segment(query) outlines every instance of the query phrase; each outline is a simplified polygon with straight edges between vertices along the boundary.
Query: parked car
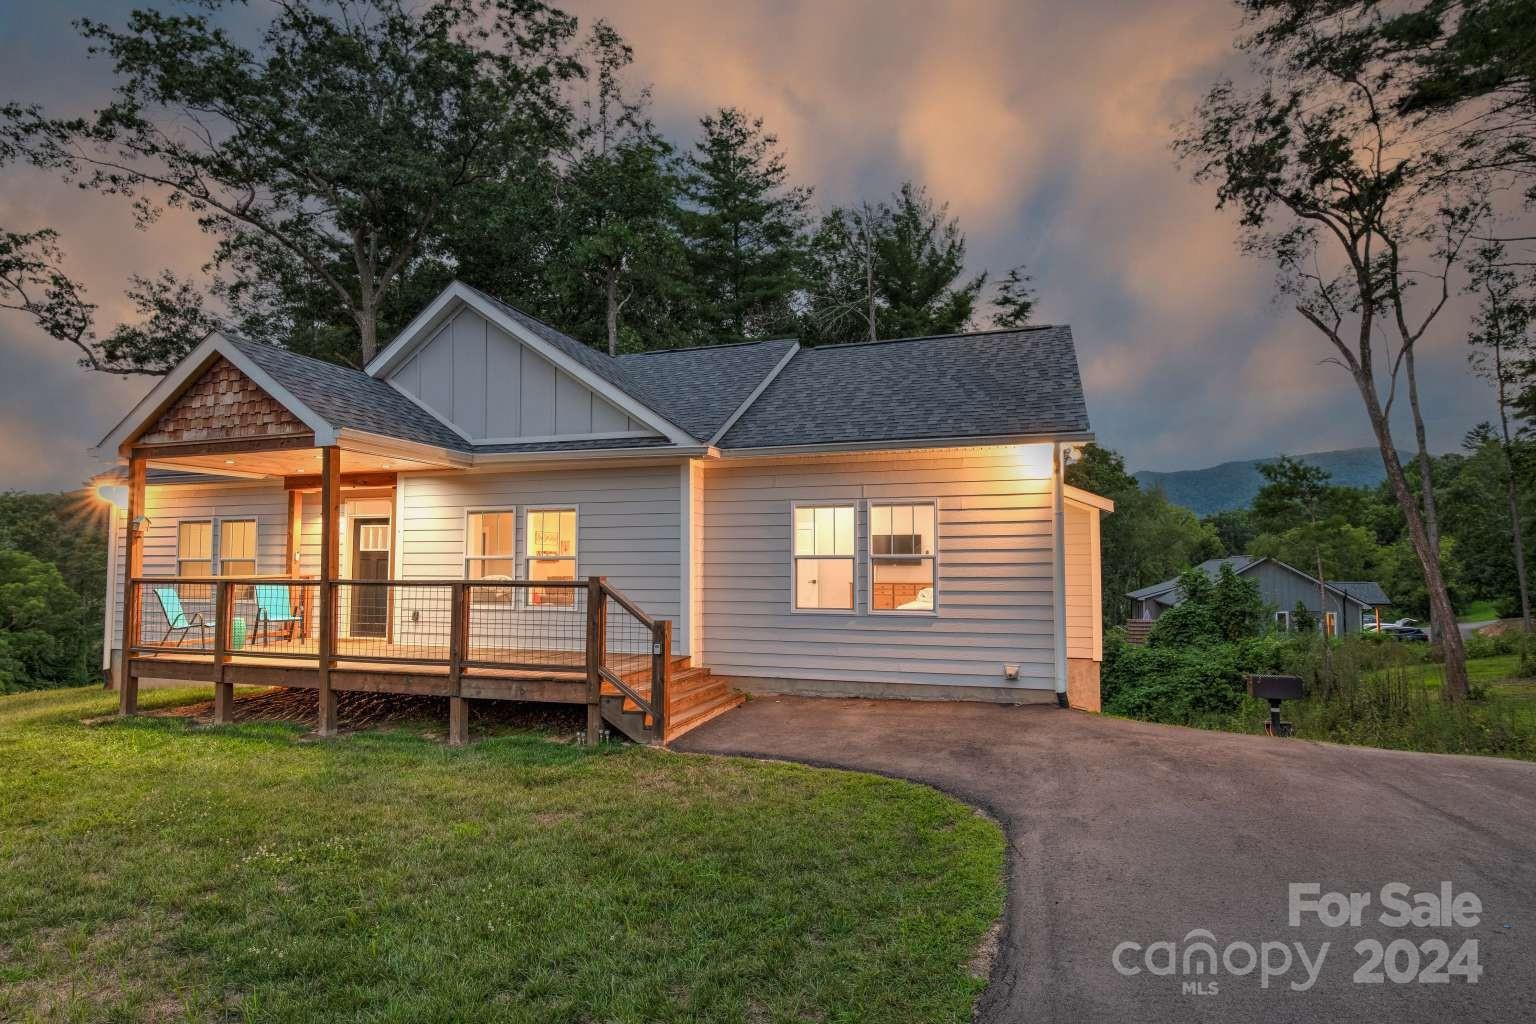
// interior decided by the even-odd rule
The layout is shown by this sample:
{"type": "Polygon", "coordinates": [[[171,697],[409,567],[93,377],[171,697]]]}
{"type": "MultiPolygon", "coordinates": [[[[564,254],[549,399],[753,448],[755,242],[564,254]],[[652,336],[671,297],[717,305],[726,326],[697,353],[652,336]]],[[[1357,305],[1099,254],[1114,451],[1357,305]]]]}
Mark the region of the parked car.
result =
{"type": "Polygon", "coordinates": [[[1413,626],[1384,628],[1382,633],[1400,642],[1429,642],[1429,634],[1423,629],[1413,626]]]}
{"type": "MultiPolygon", "coordinates": [[[[1381,633],[1388,633],[1398,629],[1422,629],[1420,621],[1410,617],[1404,617],[1393,622],[1381,624],[1380,629],[1381,633]]],[[[1375,622],[1364,624],[1361,631],[1368,632],[1377,632],[1377,627],[1375,622]]]]}

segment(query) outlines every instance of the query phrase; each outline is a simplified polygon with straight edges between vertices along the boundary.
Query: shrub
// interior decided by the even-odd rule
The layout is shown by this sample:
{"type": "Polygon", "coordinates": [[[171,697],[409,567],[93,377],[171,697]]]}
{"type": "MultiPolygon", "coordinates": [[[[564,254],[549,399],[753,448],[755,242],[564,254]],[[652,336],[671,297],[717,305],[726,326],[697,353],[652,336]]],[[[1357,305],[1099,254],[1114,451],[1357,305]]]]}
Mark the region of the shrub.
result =
{"type": "Polygon", "coordinates": [[[1208,643],[1177,647],[1167,645],[1138,647],[1118,642],[1107,644],[1101,679],[1101,695],[1107,712],[1141,719],[1183,725],[1214,714],[1228,714],[1237,709],[1245,692],[1242,674],[1276,672],[1284,663],[1284,643],[1275,637],[1265,635],[1230,643],[1208,643]]]}

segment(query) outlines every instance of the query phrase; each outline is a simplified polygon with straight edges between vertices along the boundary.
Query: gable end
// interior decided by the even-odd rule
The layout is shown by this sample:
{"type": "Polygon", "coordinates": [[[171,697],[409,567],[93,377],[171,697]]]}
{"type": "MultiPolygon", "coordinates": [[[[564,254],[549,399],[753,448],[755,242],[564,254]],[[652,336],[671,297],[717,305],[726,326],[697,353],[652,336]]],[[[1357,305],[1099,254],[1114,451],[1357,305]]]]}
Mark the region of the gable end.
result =
{"type": "Polygon", "coordinates": [[[223,356],[219,356],[137,439],[138,444],[156,445],[239,438],[281,437],[307,434],[311,431],[302,421],[223,356]]]}

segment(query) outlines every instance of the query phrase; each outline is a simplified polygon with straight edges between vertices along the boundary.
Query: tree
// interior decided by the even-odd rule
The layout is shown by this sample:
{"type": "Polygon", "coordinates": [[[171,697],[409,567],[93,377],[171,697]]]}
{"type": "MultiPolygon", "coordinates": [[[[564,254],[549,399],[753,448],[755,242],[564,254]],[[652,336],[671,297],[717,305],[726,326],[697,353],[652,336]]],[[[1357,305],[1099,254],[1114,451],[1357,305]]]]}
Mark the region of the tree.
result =
{"type": "MultiPolygon", "coordinates": [[[[595,55],[597,98],[585,104],[587,116],[578,153],[564,176],[558,213],[564,247],[550,262],[550,277],[565,289],[561,323],[578,335],[588,335],[592,311],[598,311],[609,355],[619,354],[622,315],[639,295],[641,307],[652,294],[672,288],[674,271],[685,255],[674,226],[679,190],[671,146],[659,136],[646,113],[650,93],[643,89],[633,101],[626,96],[619,76],[632,60],[632,51],[605,22],[596,24],[590,46],[595,55]]],[[[660,342],[665,338],[648,337],[641,344],[660,342]]]]}
{"type": "Polygon", "coordinates": [[[844,342],[953,333],[966,330],[986,281],[986,273],[962,281],[966,242],[957,220],[948,217],[947,205],[935,206],[925,189],[907,181],[889,201],[828,211],[810,244],[810,282],[804,318],[808,341],[844,342]]]}
{"type": "Polygon", "coordinates": [[[1327,54],[1344,40],[1310,31],[1293,37],[1264,36],[1263,28],[1283,16],[1288,4],[1247,0],[1262,28],[1242,41],[1264,84],[1243,92],[1227,81],[1214,85],[1175,143],[1176,153],[1198,181],[1215,184],[1218,206],[1238,208],[1245,251],[1271,260],[1279,270],[1281,289],[1331,350],[1330,361],[1346,369],[1358,391],[1425,578],[1435,630],[1446,656],[1444,696],[1457,701],[1468,693],[1464,650],[1441,567],[1437,511],[1415,366],[1415,348],[1447,304],[1465,243],[1486,209],[1480,186],[1453,187],[1435,174],[1438,165],[1391,116],[1392,103],[1402,86],[1385,68],[1371,67],[1364,75],[1357,60],[1329,60],[1327,54]],[[1423,483],[1417,496],[1410,488],[1393,438],[1391,416],[1399,391],[1408,397],[1423,483]],[[1409,299],[1420,281],[1432,288],[1422,307],[1409,299]]]}
{"type": "Polygon", "coordinates": [[[1001,328],[1022,328],[1031,324],[1037,297],[1031,285],[1032,279],[1025,271],[1025,266],[1021,264],[1010,269],[999,283],[992,303],[997,310],[993,318],[994,325],[1001,328]]]}
{"type": "Polygon", "coordinates": [[[1512,408],[1521,390],[1521,366],[1536,360],[1536,344],[1531,335],[1536,309],[1531,300],[1521,294],[1519,279],[1503,262],[1503,245],[1495,243],[1482,246],[1474,265],[1473,288],[1481,293],[1481,301],[1469,340],[1473,348],[1469,358],[1476,373],[1494,385],[1499,427],[1497,441],[1503,464],[1503,489],[1508,513],[1508,522],[1523,628],[1528,632],[1533,630],[1532,608],[1524,548],[1517,446],[1511,426],[1512,408]]]}
{"type": "Polygon", "coordinates": [[[1233,555],[1246,554],[1250,543],[1257,534],[1252,522],[1250,512],[1246,509],[1231,509],[1211,514],[1201,518],[1201,523],[1215,532],[1222,546],[1223,555],[1233,555]]]}
{"type": "Polygon", "coordinates": [[[878,341],[881,298],[877,280],[880,242],[888,228],[891,212],[886,204],[864,202],[853,208],[835,208],[824,215],[809,244],[807,299],[800,336],[808,343],[878,341]]]}
{"type": "Polygon", "coordinates": [[[56,568],[21,551],[0,547],[0,694],[84,681],[77,658],[82,630],[79,600],[64,582],[56,568]]]}
{"type": "Polygon", "coordinates": [[[984,272],[962,282],[966,242],[957,220],[949,217],[947,204],[935,206],[926,189],[907,181],[894,196],[885,230],[877,238],[876,284],[884,301],[879,316],[883,337],[912,337],[959,332],[967,328],[988,275],[984,272]]]}
{"type": "Polygon", "coordinates": [[[688,159],[684,182],[688,206],[682,211],[682,225],[688,248],[692,282],[706,330],[716,337],[761,337],[784,329],[792,320],[791,301],[802,281],[803,238],[811,195],[809,188],[790,185],[787,165],[776,136],[765,131],[763,122],[734,107],[725,107],[701,119],[702,135],[688,159]]]}
{"type": "Polygon", "coordinates": [[[1149,647],[1185,647],[1215,643],[1233,643],[1259,634],[1264,629],[1265,609],[1257,580],[1239,575],[1229,564],[1222,564],[1214,579],[1198,567],[1189,568],[1178,576],[1179,603],[1165,611],[1157,620],[1148,637],[1149,647]]]}
{"type": "Polygon", "coordinates": [[[78,600],[78,630],[69,659],[69,679],[86,679],[101,661],[102,626],[105,609],[107,531],[104,507],[94,493],[84,491],[69,493],[0,493],[0,549],[18,550],[54,567],[78,600]]]}
{"type": "Polygon", "coordinates": [[[1200,522],[1190,510],[1171,504],[1160,490],[1144,491],[1136,479],[1126,471],[1124,458],[1109,449],[1090,444],[1084,447],[1080,459],[1067,468],[1066,482],[1115,501],[1116,513],[1103,518],[1101,529],[1101,567],[1104,623],[1107,628],[1124,622],[1129,608],[1125,593],[1177,575],[1185,568],[1222,554],[1222,543],[1212,528],[1200,522]]]}
{"type": "MultiPolygon", "coordinates": [[[[86,187],[130,201],[141,226],[152,224],[165,208],[187,208],[216,243],[210,268],[238,313],[271,326],[304,311],[286,305],[286,293],[262,285],[264,273],[303,279],[324,294],[355,335],[349,361],[367,361],[375,354],[387,299],[412,263],[431,256],[436,234],[471,188],[564,145],[570,126],[561,86],[582,70],[566,49],[576,23],[536,0],[443,0],[417,5],[398,0],[334,0],[323,7],[280,0],[256,47],[243,47],[212,19],[229,0],[205,0],[208,13],[170,14],[141,8],[130,13],[124,30],[86,19],[78,23],[85,38],[112,61],[117,78],[113,101],[86,119],[50,119],[35,108],[12,105],[3,110],[6,130],[30,159],[86,187]]],[[[182,353],[173,345],[119,335],[115,344],[94,343],[96,364],[120,372],[163,373],[182,353]]],[[[162,302],[180,299],[175,288],[157,293],[162,302]]]]}

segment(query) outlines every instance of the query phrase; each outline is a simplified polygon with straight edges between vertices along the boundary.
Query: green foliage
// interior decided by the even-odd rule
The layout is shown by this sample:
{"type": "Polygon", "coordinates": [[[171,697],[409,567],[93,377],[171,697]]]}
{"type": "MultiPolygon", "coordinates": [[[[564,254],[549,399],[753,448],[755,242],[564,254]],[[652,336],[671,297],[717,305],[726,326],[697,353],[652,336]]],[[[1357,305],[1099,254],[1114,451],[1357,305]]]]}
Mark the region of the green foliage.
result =
{"type": "Polygon", "coordinates": [[[829,211],[823,218],[810,244],[807,305],[803,315],[805,340],[812,342],[845,342],[951,333],[967,329],[988,275],[984,273],[963,280],[966,242],[957,220],[949,217],[947,204],[936,205],[924,188],[907,181],[888,202],[829,211]]]}
{"type": "Polygon", "coordinates": [[[1037,297],[1031,285],[1031,279],[1023,264],[1010,269],[998,284],[993,304],[997,311],[993,318],[994,326],[1001,328],[1021,328],[1031,324],[1037,297]]]}
{"type": "Polygon", "coordinates": [[[74,595],[75,626],[56,637],[62,645],[50,685],[90,678],[101,664],[102,619],[104,614],[106,559],[106,518],[103,503],[90,492],[42,493],[0,492],[0,552],[18,551],[48,566],[74,595]]]}
{"type": "Polygon", "coordinates": [[[1119,636],[1106,637],[1105,656],[1101,672],[1101,695],[1106,712],[1145,720],[1179,724],[1189,723],[1208,715],[1231,713],[1240,706],[1245,689],[1242,676],[1246,673],[1272,673],[1279,669],[1283,660],[1283,643],[1276,637],[1249,637],[1237,642],[1210,642],[1189,646],[1125,644],[1119,636]]]}
{"type": "Polygon", "coordinates": [[[732,106],[701,119],[702,134],[689,157],[685,174],[686,207],[680,212],[690,268],[690,284],[695,293],[704,333],[717,340],[772,336],[789,331],[793,322],[791,301],[802,281],[803,239],[811,196],[809,188],[790,185],[787,165],[776,136],[765,131],[763,122],[732,106]]]}
{"type": "Polygon", "coordinates": [[[1291,612],[1291,629],[1295,632],[1303,634],[1314,634],[1318,632],[1318,618],[1306,605],[1303,601],[1298,600],[1291,612]]]}
{"type": "Polygon", "coordinates": [[[1223,564],[1214,580],[1198,567],[1180,573],[1178,588],[1184,599],[1163,613],[1154,623],[1147,641],[1149,647],[1182,647],[1235,642],[1259,635],[1264,629],[1265,609],[1257,580],[1237,574],[1229,564],[1223,564]]]}
{"type": "Polygon", "coordinates": [[[1214,531],[1219,539],[1222,547],[1222,554],[1226,556],[1246,554],[1252,541],[1256,535],[1249,510],[1245,509],[1228,509],[1201,517],[1201,523],[1214,531]]]}
{"type": "MultiPolygon", "coordinates": [[[[167,206],[188,208],[216,243],[211,266],[235,324],[295,324],[299,314],[281,284],[307,277],[331,305],[331,322],[348,319],[357,343],[348,361],[367,360],[375,352],[388,296],[411,264],[435,256],[443,226],[465,211],[460,204],[475,186],[544,159],[568,143],[573,126],[563,84],[584,73],[570,49],[575,20],[535,0],[449,0],[409,5],[400,0],[338,0],[328,5],[277,4],[255,47],[245,47],[220,26],[225,0],[209,0],[187,14],[134,9],[121,29],[86,18],[77,24],[95,51],[109,58],[116,76],[112,102],[85,119],[47,119],[31,108],[7,107],[5,121],[32,161],[131,204],[142,225],[151,224],[167,206]]],[[[199,309],[203,290],[153,289],[150,322],[85,342],[97,368],[158,374],[175,362],[209,322],[199,309]]]]}
{"type": "Polygon", "coordinates": [[[1126,472],[1124,458],[1111,450],[1095,445],[1086,445],[1079,460],[1067,468],[1067,483],[1114,500],[1117,510],[1101,520],[1101,546],[1103,609],[1106,628],[1125,620],[1130,609],[1125,593],[1174,576],[1190,565],[1222,555],[1222,542],[1212,527],[1199,521],[1190,510],[1170,503],[1160,490],[1143,490],[1135,478],[1126,472]]]}
{"type": "Polygon", "coordinates": [[[0,548],[0,694],[84,682],[79,656],[84,643],[80,601],[54,566],[19,550],[0,548]]]}
{"type": "MultiPolygon", "coordinates": [[[[1138,470],[1135,475],[1145,488],[1161,487],[1174,503],[1190,508],[1203,518],[1225,511],[1249,508],[1265,482],[1259,468],[1274,460],[1267,458],[1227,462],[1199,469],[1172,471],[1138,470]]],[[[1373,490],[1384,481],[1385,473],[1379,450],[1373,446],[1334,451],[1317,452],[1296,456],[1308,464],[1328,470],[1334,485],[1373,490]]]]}

